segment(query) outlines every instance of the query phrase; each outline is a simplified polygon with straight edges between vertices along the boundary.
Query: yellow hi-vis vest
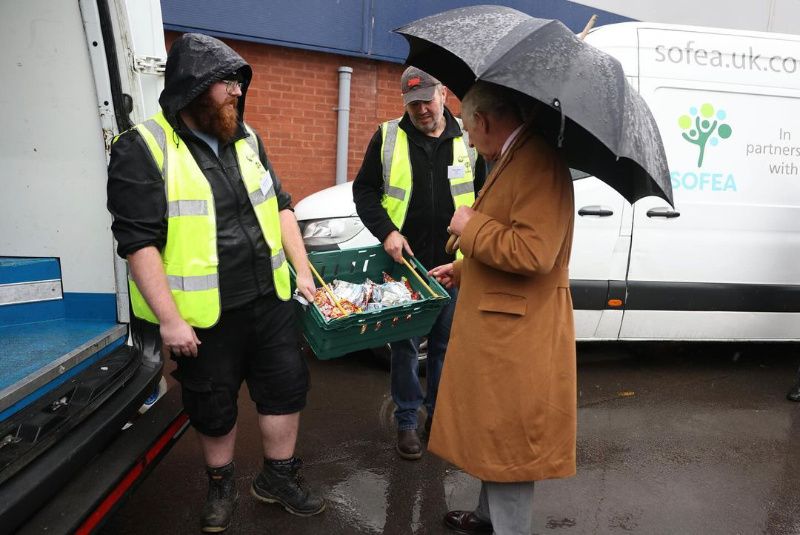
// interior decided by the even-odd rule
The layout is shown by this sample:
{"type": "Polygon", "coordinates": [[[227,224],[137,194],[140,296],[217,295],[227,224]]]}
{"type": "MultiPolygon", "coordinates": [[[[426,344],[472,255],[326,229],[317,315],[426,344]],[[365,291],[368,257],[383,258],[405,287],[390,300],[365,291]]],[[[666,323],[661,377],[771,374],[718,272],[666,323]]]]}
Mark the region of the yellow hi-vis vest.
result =
{"type": "MultiPolygon", "coordinates": [[[[217,324],[221,311],[218,270],[217,231],[214,200],[210,184],[190,153],[186,143],[181,140],[174,142],[177,136],[161,111],[160,112],[143,123],[135,126],[149,148],[165,182],[167,201],[167,241],[161,255],[169,286],[182,318],[194,327],[207,328],[217,324]]],[[[249,136],[236,142],[234,146],[242,178],[266,242],[271,250],[271,264],[276,295],[284,301],[290,298],[290,279],[288,265],[282,245],[277,201],[274,182],[259,159],[256,136],[250,127],[246,126],[249,136]]],[[[155,323],[159,322],[133,280],[129,279],[130,297],[134,316],[155,323]]]]}
{"type": "MultiPolygon", "coordinates": [[[[402,229],[410,202],[413,182],[407,133],[399,125],[400,118],[381,123],[382,143],[383,194],[381,202],[391,221],[398,229],[402,229]]],[[[449,178],[451,195],[456,209],[462,206],[470,206],[475,202],[474,181],[474,171],[477,154],[475,150],[469,147],[468,139],[466,135],[453,138],[453,158],[452,165],[463,167],[464,173],[457,172],[455,177],[449,178]]],[[[457,257],[461,258],[461,253],[457,252],[457,257]]],[[[461,120],[456,119],[461,127],[461,120]]]]}

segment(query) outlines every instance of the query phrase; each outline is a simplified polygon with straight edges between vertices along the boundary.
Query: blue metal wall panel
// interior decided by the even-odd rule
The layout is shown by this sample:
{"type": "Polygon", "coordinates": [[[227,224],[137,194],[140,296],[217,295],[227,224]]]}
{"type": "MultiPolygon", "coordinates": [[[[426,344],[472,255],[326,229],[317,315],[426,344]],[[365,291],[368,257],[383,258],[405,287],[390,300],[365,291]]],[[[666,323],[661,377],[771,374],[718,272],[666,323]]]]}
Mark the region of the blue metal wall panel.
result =
{"type": "Polygon", "coordinates": [[[162,0],[162,16],[166,28],[181,31],[198,31],[238,39],[286,46],[326,50],[343,53],[361,53],[364,36],[363,14],[364,0],[260,0],[227,0],[223,2],[216,0],[162,0]]]}
{"type": "Polygon", "coordinates": [[[0,257],[0,284],[8,284],[48,280],[56,280],[61,278],[60,265],[57,258],[30,258],[8,257],[0,257]]]}
{"type": "Polygon", "coordinates": [[[57,300],[18,304],[0,306],[0,344],[2,341],[2,329],[11,326],[40,322],[45,322],[64,318],[65,314],[65,307],[63,299],[57,299],[57,300]]]}
{"type": "Polygon", "coordinates": [[[116,294],[102,293],[90,293],[66,292],[63,297],[65,314],[66,318],[73,320],[101,321],[116,322],[117,317],[116,298],[116,294]]]}
{"type": "MultiPolygon", "coordinates": [[[[395,29],[423,17],[458,7],[487,4],[496,4],[513,8],[535,17],[560,20],[575,32],[580,32],[585,26],[592,14],[598,14],[597,25],[628,21],[630,19],[563,0],[501,0],[497,1],[475,0],[442,0],[435,2],[428,0],[375,0],[375,11],[380,14],[376,19],[373,41],[374,48],[382,54],[403,62],[407,56],[408,46],[404,38],[391,32],[395,29]]],[[[465,40],[470,37],[465,35],[465,40]]]]}
{"type": "MultiPolygon", "coordinates": [[[[485,0],[313,0],[178,0],[161,0],[165,28],[178,31],[195,31],[242,40],[399,62],[403,62],[408,50],[405,40],[390,30],[422,17],[457,7],[490,3],[485,0]]],[[[514,8],[539,18],[558,18],[575,32],[581,31],[592,14],[598,14],[598,25],[627,21],[631,19],[563,0],[495,0],[494,3],[514,8]]]]}
{"type": "MultiPolygon", "coordinates": [[[[24,303],[0,306],[0,329],[10,326],[49,321],[57,319],[96,321],[115,323],[117,318],[116,301],[116,294],[96,293],[76,293],[68,292],[63,294],[63,299],[47,301],[24,303]]],[[[0,331],[0,338],[2,338],[2,331],[0,331]]]]}

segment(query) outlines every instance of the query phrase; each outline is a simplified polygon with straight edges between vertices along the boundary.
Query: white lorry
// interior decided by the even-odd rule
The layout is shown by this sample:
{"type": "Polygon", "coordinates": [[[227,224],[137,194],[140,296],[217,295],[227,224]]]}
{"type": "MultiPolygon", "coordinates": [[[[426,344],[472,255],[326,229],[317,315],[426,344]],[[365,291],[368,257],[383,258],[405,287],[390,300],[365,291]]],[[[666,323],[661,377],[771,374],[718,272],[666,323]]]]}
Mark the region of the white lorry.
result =
{"type": "Polygon", "coordinates": [[[44,0],[8,0],[0,3],[0,71],[3,75],[0,109],[4,124],[0,132],[0,456],[0,533],[90,533],[100,528],[107,517],[180,436],[187,424],[176,392],[163,393],[162,363],[128,344],[128,304],[125,266],[116,256],[106,204],[106,164],[113,136],[154,112],[163,82],[164,37],[158,0],[82,0],[71,2],[44,0]]]}
{"type": "MultiPolygon", "coordinates": [[[[622,23],[595,28],[585,40],[619,59],[631,84],[641,93],[655,116],[667,152],[676,208],[657,198],[645,198],[632,205],[596,177],[575,179],[576,228],[570,269],[577,333],[579,340],[800,341],[800,125],[800,36],[644,23],[622,23]]],[[[349,183],[326,189],[298,202],[296,211],[309,250],[357,247],[377,243],[356,217],[349,183]]]]}

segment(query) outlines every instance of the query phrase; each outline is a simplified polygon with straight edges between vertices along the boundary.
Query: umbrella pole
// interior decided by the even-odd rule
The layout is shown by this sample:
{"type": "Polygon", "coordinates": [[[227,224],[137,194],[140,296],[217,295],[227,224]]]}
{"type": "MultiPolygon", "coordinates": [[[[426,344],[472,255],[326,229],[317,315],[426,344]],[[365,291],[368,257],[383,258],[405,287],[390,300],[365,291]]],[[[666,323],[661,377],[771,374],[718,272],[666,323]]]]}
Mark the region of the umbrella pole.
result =
{"type": "Polygon", "coordinates": [[[581,40],[584,40],[586,36],[593,27],[596,22],[597,18],[597,14],[593,14],[590,18],[582,32],[578,35],[581,40]]]}

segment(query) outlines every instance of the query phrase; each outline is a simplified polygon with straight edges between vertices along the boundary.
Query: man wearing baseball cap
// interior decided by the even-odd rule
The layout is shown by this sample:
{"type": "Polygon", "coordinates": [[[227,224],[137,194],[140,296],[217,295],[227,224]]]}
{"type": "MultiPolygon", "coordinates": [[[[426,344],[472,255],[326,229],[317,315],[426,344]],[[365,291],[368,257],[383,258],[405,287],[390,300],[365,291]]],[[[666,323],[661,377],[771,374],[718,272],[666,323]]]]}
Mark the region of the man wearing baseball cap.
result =
{"type": "MultiPolygon", "coordinates": [[[[402,117],[382,123],[369,143],[359,172],[353,184],[353,194],[358,214],[366,226],[383,244],[385,250],[396,262],[401,262],[403,255],[416,256],[424,266],[431,267],[451,262],[456,258],[444,251],[448,237],[447,226],[456,208],[471,205],[485,178],[485,164],[469,143],[460,123],[445,106],[447,90],[436,78],[415,67],[408,67],[401,76],[400,85],[405,111],[402,117]]],[[[421,458],[422,447],[418,433],[417,411],[424,403],[427,414],[424,430],[429,431],[434,412],[437,391],[457,296],[457,290],[449,290],[452,300],[441,311],[427,337],[427,390],[424,394],[418,375],[418,355],[422,339],[414,338],[391,343],[391,393],[396,406],[397,439],[396,450],[402,458],[412,460],[421,458]]]]}

